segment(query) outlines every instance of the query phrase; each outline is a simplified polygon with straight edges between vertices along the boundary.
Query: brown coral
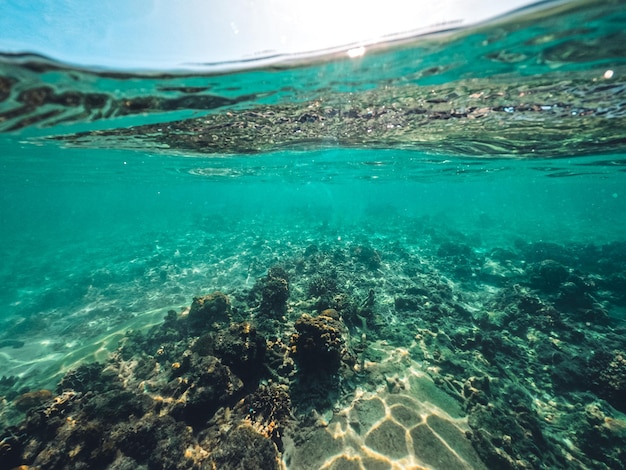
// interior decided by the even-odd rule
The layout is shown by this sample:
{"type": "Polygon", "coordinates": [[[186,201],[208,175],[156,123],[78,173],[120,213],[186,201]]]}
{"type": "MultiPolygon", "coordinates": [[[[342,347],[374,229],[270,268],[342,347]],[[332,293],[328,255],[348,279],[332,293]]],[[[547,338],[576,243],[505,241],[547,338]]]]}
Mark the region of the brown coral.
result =
{"type": "Polygon", "coordinates": [[[202,297],[194,297],[188,316],[189,326],[192,333],[201,333],[216,324],[225,323],[230,322],[231,306],[229,298],[221,292],[217,291],[202,297]]]}
{"type": "Polygon", "coordinates": [[[323,311],[319,316],[313,317],[304,313],[294,324],[297,333],[292,334],[290,345],[291,354],[302,369],[312,369],[334,371],[338,369],[342,358],[346,352],[346,340],[347,330],[336,311],[332,309],[323,311]]]}

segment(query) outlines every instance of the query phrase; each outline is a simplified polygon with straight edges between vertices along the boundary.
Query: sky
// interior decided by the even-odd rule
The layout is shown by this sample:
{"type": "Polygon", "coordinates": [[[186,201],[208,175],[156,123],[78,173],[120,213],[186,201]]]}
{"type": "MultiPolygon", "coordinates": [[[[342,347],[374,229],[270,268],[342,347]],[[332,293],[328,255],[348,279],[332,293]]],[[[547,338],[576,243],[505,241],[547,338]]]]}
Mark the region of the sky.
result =
{"type": "Polygon", "coordinates": [[[534,3],[536,0],[508,0],[496,2],[492,0],[320,0],[313,1],[283,0],[104,0],[89,2],[82,0],[0,0],[0,51],[8,53],[32,52],[75,65],[96,66],[125,70],[200,68],[205,64],[256,59],[277,54],[305,53],[339,47],[364,52],[359,47],[389,36],[410,32],[423,33],[456,27],[473,25],[534,3]]]}

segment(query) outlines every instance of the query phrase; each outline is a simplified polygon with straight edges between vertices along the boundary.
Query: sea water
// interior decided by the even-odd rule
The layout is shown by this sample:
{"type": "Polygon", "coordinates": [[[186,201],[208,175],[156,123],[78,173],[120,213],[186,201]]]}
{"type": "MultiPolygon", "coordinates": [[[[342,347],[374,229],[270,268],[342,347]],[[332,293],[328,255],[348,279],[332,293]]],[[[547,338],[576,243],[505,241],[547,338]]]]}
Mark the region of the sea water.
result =
{"type": "MultiPolygon", "coordinates": [[[[626,241],[625,104],[624,5],[619,2],[585,2],[509,18],[468,31],[374,48],[356,59],[340,56],[226,74],[126,74],[64,66],[36,56],[4,56],[0,65],[0,367],[3,423],[7,426],[24,418],[11,403],[26,392],[56,389],[63,375],[85,363],[105,363],[129,330],[143,332],[161,323],[168,311],[182,312],[195,297],[218,291],[230,296],[249,291],[276,265],[286,268],[291,286],[282,335],[288,344],[295,320],[303,313],[319,314],[309,286],[314,278],[331,273],[355,303],[362,303],[371,288],[376,294],[375,315],[399,334],[388,337],[344,316],[351,337],[370,340],[369,353],[352,365],[362,375],[388,360],[393,365],[374,376],[356,375],[341,400],[315,411],[326,418],[310,427],[313,444],[324,426],[345,438],[325,454],[305,457],[306,437],[287,439],[279,459],[290,468],[413,468],[416,464],[445,469],[460,462],[467,468],[624,468],[626,366],[623,362],[626,241]],[[438,460],[418,445],[422,420],[404,422],[409,449],[396,449],[379,436],[404,423],[393,412],[393,380],[401,384],[395,395],[421,390],[410,398],[414,408],[427,403],[422,419],[440,442],[459,440],[431,417],[442,416],[463,431],[472,429],[475,452],[451,443],[452,453],[438,460]],[[490,377],[492,390],[480,406],[505,407],[510,386],[529,399],[521,414],[535,418],[532,425],[516,414],[509,419],[537,432],[526,447],[494,433],[504,425],[472,420],[468,379],[479,374],[490,377]],[[518,331],[508,323],[483,319],[521,308],[514,291],[543,303],[532,315],[551,307],[566,317],[567,331],[588,331],[595,343],[559,331],[559,325],[518,331]],[[536,368],[548,371],[572,357],[582,359],[596,385],[561,384],[555,376],[540,384],[536,368]],[[464,319],[413,325],[431,303],[437,303],[444,285],[463,308],[464,319]],[[497,329],[518,348],[515,353],[488,353],[474,334],[472,348],[459,345],[468,329],[497,329]],[[381,401],[388,410],[359,430],[336,417],[381,401]],[[434,392],[425,394],[410,375],[433,381],[462,404],[451,404],[434,392]],[[411,287],[424,272],[437,277],[440,286],[415,298],[411,287]],[[470,373],[449,364],[475,350],[477,364],[470,373]],[[592,347],[605,343],[608,360],[596,371],[592,347]],[[557,261],[565,276],[554,283],[541,265],[557,261]],[[540,343],[549,344],[555,363],[538,360],[540,343]],[[568,303],[569,290],[587,289],[568,303]],[[409,357],[394,362],[398,349],[409,357]],[[449,361],[437,362],[437,354],[450,355],[449,361]],[[361,255],[374,252],[371,263],[361,255]],[[595,442],[583,430],[598,434],[595,442]]],[[[254,305],[243,316],[255,324],[254,305]]]]}

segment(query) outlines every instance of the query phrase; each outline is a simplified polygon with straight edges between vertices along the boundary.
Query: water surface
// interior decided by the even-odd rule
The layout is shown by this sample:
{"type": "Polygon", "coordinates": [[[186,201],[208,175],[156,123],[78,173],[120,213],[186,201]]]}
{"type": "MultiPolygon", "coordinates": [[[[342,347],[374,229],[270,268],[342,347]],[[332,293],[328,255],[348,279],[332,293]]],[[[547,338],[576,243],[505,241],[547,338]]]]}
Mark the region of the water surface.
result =
{"type": "MultiPolygon", "coordinates": [[[[129,351],[116,349],[128,330],[146,332],[172,310],[181,317],[194,298],[219,290],[231,298],[233,323],[248,321],[268,340],[292,346],[294,369],[258,378],[262,386],[279,382],[290,391],[296,427],[276,417],[283,441],[258,414],[238,415],[237,401],[261,393],[244,380],[247,388],[215,407],[185,444],[217,452],[224,469],[245,458],[211,437],[219,420],[252,422],[258,434],[270,439],[280,461],[289,468],[342,468],[349,463],[367,468],[408,468],[414,464],[439,468],[624,468],[626,379],[624,331],[626,238],[625,105],[624,2],[576,2],[526,13],[475,29],[373,48],[356,60],[337,55],[318,61],[221,74],[135,74],[68,67],[37,56],[3,56],[0,67],[0,312],[1,413],[7,426],[25,418],[13,404],[22,394],[44,389],[61,394],[58,384],[66,372],[95,361],[128,376],[126,388],[145,382],[145,395],[167,394],[157,384],[166,379],[126,368],[129,351]],[[346,328],[346,349],[341,368],[319,381],[338,393],[323,399],[303,393],[307,369],[294,351],[294,326],[303,313],[319,316],[328,308],[337,309],[346,328]],[[289,296],[281,316],[268,320],[254,299],[277,265],[289,275],[289,296]],[[425,433],[447,443],[454,452],[438,461],[416,444],[425,433]],[[399,397],[409,397],[411,414],[421,408],[422,421],[398,418],[399,397]],[[327,455],[312,456],[307,449],[329,439],[320,428],[335,436],[327,455]],[[384,442],[384,432],[406,434],[408,451],[384,442]],[[387,411],[368,421],[361,410],[381,403],[387,411]],[[318,292],[319,278],[336,287],[318,292]],[[514,443],[494,437],[510,431],[514,443]],[[343,304],[330,294],[346,296],[343,304]]],[[[167,372],[201,332],[168,339],[153,331],[135,347],[136,357],[150,357],[167,372]]],[[[14,454],[10,463],[48,465],[44,453],[14,454]]],[[[182,468],[216,463],[199,451],[187,455],[182,468]]],[[[76,455],[78,461],[120,466],[119,457],[76,455]]],[[[19,439],[40,450],[47,445],[36,429],[19,439]]],[[[147,465],[148,456],[126,454],[137,465],[147,465]]],[[[105,408],[97,409],[88,419],[97,423],[105,408]]],[[[229,327],[225,324],[210,333],[218,337],[229,327]]]]}

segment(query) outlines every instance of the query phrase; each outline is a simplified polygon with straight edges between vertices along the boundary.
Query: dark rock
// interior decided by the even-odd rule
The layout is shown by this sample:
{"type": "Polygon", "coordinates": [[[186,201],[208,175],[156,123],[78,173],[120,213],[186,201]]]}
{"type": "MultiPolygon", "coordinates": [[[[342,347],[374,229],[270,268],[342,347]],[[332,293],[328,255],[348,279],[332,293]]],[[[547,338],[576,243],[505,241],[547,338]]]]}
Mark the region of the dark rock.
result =
{"type": "Polygon", "coordinates": [[[471,247],[467,245],[462,243],[457,243],[447,241],[442,243],[437,250],[437,256],[444,258],[453,258],[466,259],[471,257],[473,253],[471,247]]]}
{"type": "Polygon", "coordinates": [[[612,273],[605,278],[599,280],[599,287],[607,290],[611,292],[614,302],[619,305],[626,305],[626,274],[620,272],[616,273],[612,273]]]}
{"type": "Polygon", "coordinates": [[[295,323],[296,333],[292,335],[290,346],[292,355],[299,366],[303,369],[324,370],[330,373],[337,371],[340,365],[342,358],[347,352],[346,344],[347,328],[335,315],[329,314],[330,310],[326,310],[316,318],[304,313],[295,323]]]}
{"type": "Polygon", "coordinates": [[[217,325],[230,322],[231,306],[230,301],[226,295],[218,291],[202,297],[194,297],[188,316],[189,327],[191,334],[200,334],[204,332],[208,329],[213,328],[217,325]]]}
{"type": "Polygon", "coordinates": [[[47,401],[52,399],[53,395],[51,391],[43,389],[24,393],[16,398],[14,401],[14,406],[20,411],[25,412],[34,407],[41,405],[47,401]]]}
{"type": "Polygon", "coordinates": [[[311,244],[305,249],[304,256],[307,257],[315,255],[319,253],[319,249],[316,245],[312,244],[311,244]]]}
{"type": "Polygon", "coordinates": [[[259,306],[259,314],[264,317],[277,319],[281,317],[285,314],[287,307],[287,301],[290,294],[289,281],[288,276],[285,270],[279,267],[274,267],[269,269],[267,276],[258,280],[250,293],[250,297],[254,304],[259,306]]]}
{"type": "Polygon", "coordinates": [[[403,296],[395,297],[394,304],[396,311],[411,312],[416,312],[423,303],[421,299],[403,296]]]}
{"type": "Polygon", "coordinates": [[[490,391],[490,381],[488,376],[478,377],[472,376],[466,380],[463,386],[463,396],[466,401],[466,409],[470,409],[478,404],[483,405],[487,405],[489,401],[490,391]]]}
{"type": "Polygon", "coordinates": [[[215,345],[215,338],[213,333],[206,333],[199,337],[193,344],[191,348],[192,352],[196,352],[198,355],[203,356],[214,355],[215,345]]]}
{"type": "Polygon", "coordinates": [[[532,287],[536,288],[548,293],[556,293],[560,285],[568,279],[569,273],[567,269],[561,264],[556,261],[549,259],[533,264],[528,267],[529,280],[532,287]]]}
{"type": "Polygon", "coordinates": [[[577,356],[572,357],[556,351],[553,347],[546,347],[545,350],[538,350],[539,360],[543,363],[551,366],[550,371],[550,376],[555,390],[562,391],[586,390],[588,387],[588,373],[586,361],[582,358],[577,356]]]}
{"type": "Polygon", "coordinates": [[[508,390],[501,391],[501,395],[488,405],[477,404],[471,408],[468,418],[469,425],[472,430],[472,443],[483,460],[490,468],[509,468],[514,469],[541,468],[541,463],[549,461],[550,457],[546,451],[548,446],[543,435],[540,419],[532,409],[530,405],[530,400],[523,391],[508,386],[508,390]],[[499,397],[508,398],[508,403],[500,402],[499,397]]]}
{"type": "Polygon", "coordinates": [[[215,468],[233,470],[247,470],[251,469],[278,470],[281,468],[278,450],[273,442],[262,435],[251,426],[247,424],[241,424],[226,436],[225,440],[211,454],[210,460],[211,460],[209,468],[215,468]]]}
{"type": "Polygon", "coordinates": [[[97,363],[85,364],[81,365],[77,369],[71,370],[63,377],[57,387],[57,394],[67,390],[72,390],[79,393],[85,393],[90,391],[97,392],[102,392],[112,387],[118,385],[106,374],[103,376],[104,365],[97,363]]]}
{"type": "Polygon", "coordinates": [[[626,353],[619,351],[608,352],[603,350],[596,352],[590,361],[589,366],[589,373],[591,381],[591,389],[600,397],[608,401],[613,407],[622,412],[626,412],[626,353]]]}
{"type": "Polygon", "coordinates": [[[358,246],[353,249],[353,254],[357,261],[358,261],[364,265],[370,270],[373,271],[379,269],[381,265],[382,261],[381,257],[379,252],[369,246],[358,246]]]}
{"type": "Polygon", "coordinates": [[[592,282],[588,282],[580,278],[572,276],[567,281],[562,283],[559,289],[558,297],[555,303],[557,307],[570,310],[574,310],[589,309],[593,307],[595,301],[591,295],[595,290],[595,286],[592,282]]]}
{"type": "Polygon", "coordinates": [[[611,414],[609,410],[603,410],[600,404],[591,403],[586,406],[579,422],[575,428],[575,438],[576,442],[586,456],[603,463],[608,466],[605,468],[618,469],[622,469],[626,468],[626,431],[611,414]]]}
{"type": "Polygon", "coordinates": [[[220,406],[230,404],[238,399],[243,386],[241,379],[234,375],[228,367],[220,362],[216,357],[210,356],[201,357],[194,353],[188,358],[189,365],[181,367],[170,382],[164,388],[164,393],[176,400],[171,411],[173,418],[184,420],[193,426],[205,424],[220,406]]]}
{"type": "Polygon", "coordinates": [[[193,467],[193,462],[185,454],[185,450],[193,445],[193,435],[185,423],[175,421],[171,416],[158,416],[148,414],[143,419],[115,428],[114,435],[116,445],[122,453],[140,463],[148,463],[148,468],[154,468],[185,469],[193,467]]]}
{"type": "Polygon", "coordinates": [[[124,390],[120,391],[116,390],[112,390],[105,392],[96,394],[90,393],[84,396],[82,400],[82,409],[87,415],[96,417],[103,422],[111,423],[124,422],[134,417],[141,417],[148,411],[152,404],[152,400],[147,395],[124,390]]]}
{"type": "Polygon", "coordinates": [[[18,436],[20,433],[18,429],[14,428],[11,428],[0,433],[0,468],[7,469],[17,468],[23,462],[22,457],[23,443],[18,436]]]}
{"type": "Polygon", "coordinates": [[[231,325],[228,330],[219,332],[216,337],[215,344],[215,354],[236,374],[248,385],[258,379],[264,371],[263,364],[265,356],[266,346],[265,338],[257,333],[257,329],[248,322],[244,322],[231,325]]]}

